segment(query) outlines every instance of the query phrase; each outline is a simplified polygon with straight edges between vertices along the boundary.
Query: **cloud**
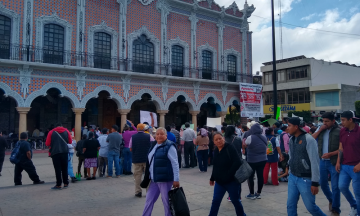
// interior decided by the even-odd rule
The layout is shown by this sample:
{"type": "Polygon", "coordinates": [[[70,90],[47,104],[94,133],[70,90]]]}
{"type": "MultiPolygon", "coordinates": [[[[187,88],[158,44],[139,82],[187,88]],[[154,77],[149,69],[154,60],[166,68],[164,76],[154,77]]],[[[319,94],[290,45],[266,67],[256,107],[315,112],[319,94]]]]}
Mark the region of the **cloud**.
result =
{"type": "Polygon", "coordinates": [[[301,20],[306,20],[307,21],[313,18],[316,14],[314,13],[315,14],[311,14],[307,16],[301,18],[301,20]]]}
{"type": "Polygon", "coordinates": [[[349,14],[353,14],[358,11],[358,7],[354,7],[350,8],[349,12],[351,13],[349,14]]]}

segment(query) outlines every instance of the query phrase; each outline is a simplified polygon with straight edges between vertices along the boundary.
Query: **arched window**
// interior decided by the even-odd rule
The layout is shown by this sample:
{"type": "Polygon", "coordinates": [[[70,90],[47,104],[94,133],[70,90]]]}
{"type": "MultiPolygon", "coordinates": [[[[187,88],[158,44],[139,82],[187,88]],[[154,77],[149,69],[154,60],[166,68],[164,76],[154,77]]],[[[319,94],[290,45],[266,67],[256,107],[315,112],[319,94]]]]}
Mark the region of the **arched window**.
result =
{"type": "Polygon", "coordinates": [[[203,51],[202,52],[202,79],[212,79],[213,62],[212,53],[212,52],[205,50],[203,51]]]}
{"type": "Polygon", "coordinates": [[[141,35],[140,37],[133,42],[133,71],[136,72],[145,73],[149,73],[153,74],[154,72],[154,46],[146,36],[147,35],[141,35]]]}
{"type": "Polygon", "coordinates": [[[44,63],[59,64],[63,64],[64,56],[64,40],[65,34],[64,29],[62,26],[54,24],[45,24],[44,27],[44,42],[43,51],[44,57],[43,59],[44,63]]]}
{"type": "Polygon", "coordinates": [[[172,57],[171,55],[172,61],[172,76],[176,76],[183,77],[184,75],[184,51],[183,47],[177,45],[173,45],[175,46],[172,46],[172,57]]]}
{"type": "Polygon", "coordinates": [[[9,59],[10,55],[10,46],[11,28],[11,19],[5,16],[1,15],[0,16],[0,58],[3,59],[9,59]]]}
{"type": "Polygon", "coordinates": [[[96,32],[94,35],[94,67],[97,68],[110,69],[111,65],[111,35],[108,34],[103,32],[96,32]]]}
{"type": "Polygon", "coordinates": [[[237,57],[233,55],[228,55],[227,58],[227,67],[228,81],[232,82],[236,82],[236,76],[237,66],[236,68],[237,57]]]}

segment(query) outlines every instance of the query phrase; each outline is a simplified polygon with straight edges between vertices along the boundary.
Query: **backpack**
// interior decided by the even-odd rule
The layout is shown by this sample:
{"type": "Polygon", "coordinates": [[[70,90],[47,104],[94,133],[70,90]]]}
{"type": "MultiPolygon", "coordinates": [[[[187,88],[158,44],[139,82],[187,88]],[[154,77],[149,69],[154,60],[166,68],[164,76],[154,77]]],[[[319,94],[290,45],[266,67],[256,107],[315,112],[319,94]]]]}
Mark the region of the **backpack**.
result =
{"type": "Polygon", "coordinates": [[[271,141],[273,138],[269,140],[268,138],[267,147],[267,152],[266,150],[267,155],[273,155],[274,153],[273,145],[271,141]]]}
{"type": "Polygon", "coordinates": [[[14,148],[11,153],[11,155],[9,159],[12,164],[18,164],[20,161],[21,154],[20,153],[20,144],[18,141],[16,145],[14,148]]]}

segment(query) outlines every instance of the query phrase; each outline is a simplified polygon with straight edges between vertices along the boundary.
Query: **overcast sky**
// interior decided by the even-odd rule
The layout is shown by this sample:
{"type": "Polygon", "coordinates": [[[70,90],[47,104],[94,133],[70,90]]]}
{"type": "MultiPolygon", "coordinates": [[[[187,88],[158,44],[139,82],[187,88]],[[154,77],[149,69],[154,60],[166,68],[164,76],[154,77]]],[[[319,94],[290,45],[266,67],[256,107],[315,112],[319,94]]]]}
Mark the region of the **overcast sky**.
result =
{"type": "MultiPolygon", "coordinates": [[[[328,61],[339,61],[346,62],[360,66],[360,0],[281,0],[282,10],[282,22],[304,27],[359,35],[344,35],[332,33],[325,33],[287,25],[283,24],[283,58],[287,58],[302,55],[328,61]]],[[[260,70],[262,63],[272,60],[271,41],[271,0],[248,0],[249,5],[253,4],[256,9],[250,19],[250,29],[253,33],[253,73],[260,70]]],[[[281,59],[280,52],[279,28],[276,29],[277,45],[277,59],[281,59]]],[[[228,7],[234,0],[215,0],[219,5],[228,7]]],[[[279,11],[279,0],[275,0],[275,14],[277,20],[279,11]]],[[[235,0],[239,8],[242,9],[246,0],[235,0]]]]}

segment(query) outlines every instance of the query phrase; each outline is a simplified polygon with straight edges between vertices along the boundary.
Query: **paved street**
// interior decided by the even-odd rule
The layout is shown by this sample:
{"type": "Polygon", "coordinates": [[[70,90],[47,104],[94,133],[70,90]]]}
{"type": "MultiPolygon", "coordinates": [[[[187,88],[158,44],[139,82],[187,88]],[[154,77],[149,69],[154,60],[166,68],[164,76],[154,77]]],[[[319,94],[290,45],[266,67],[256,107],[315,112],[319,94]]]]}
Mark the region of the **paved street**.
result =
{"type": "MultiPolygon", "coordinates": [[[[92,181],[83,180],[74,184],[70,184],[69,189],[58,191],[53,191],[49,188],[55,185],[55,176],[51,160],[45,153],[35,154],[33,160],[37,169],[40,178],[47,183],[43,185],[31,185],[32,183],[25,172],[23,172],[23,186],[13,187],[13,176],[14,168],[6,156],[2,176],[0,179],[0,216],[15,216],[22,215],[33,216],[77,215],[75,216],[90,215],[112,216],[114,215],[135,216],[141,216],[145,201],[145,197],[143,193],[143,198],[135,198],[133,180],[132,176],[125,176],[118,179],[114,178],[110,179],[103,178],[92,181]]],[[[201,173],[196,169],[180,170],[180,183],[185,191],[191,212],[191,216],[204,216],[208,215],[212,200],[213,188],[208,185],[211,169],[206,173],[201,173]]],[[[242,199],[245,211],[250,216],[258,216],[267,215],[271,216],[286,215],[287,183],[281,183],[279,187],[271,186],[265,186],[263,191],[261,200],[248,200],[243,197],[250,192],[247,186],[244,182],[243,186],[242,199]]],[[[219,215],[231,216],[236,214],[232,204],[226,201],[224,196],[224,200],[221,206],[219,215]]],[[[317,197],[317,203],[326,214],[330,215],[326,198],[321,191],[317,197]]],[[[158,216],[164,215],[163,207],[160,198],[155,205],[153,215],[158,216]]],[[[342,215],[347,215],[349,211],[349,206],[342,195],[343,212],[342,215]]],[[[299,204],[299,215],[309,215],[300,199],[299,204]]],[[[74,160],[74,167],[77,167],[77,157],[74,160]]]]}

